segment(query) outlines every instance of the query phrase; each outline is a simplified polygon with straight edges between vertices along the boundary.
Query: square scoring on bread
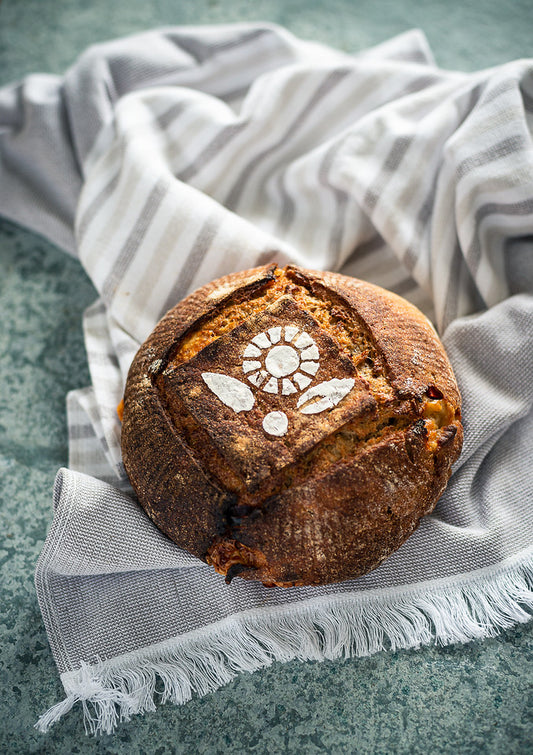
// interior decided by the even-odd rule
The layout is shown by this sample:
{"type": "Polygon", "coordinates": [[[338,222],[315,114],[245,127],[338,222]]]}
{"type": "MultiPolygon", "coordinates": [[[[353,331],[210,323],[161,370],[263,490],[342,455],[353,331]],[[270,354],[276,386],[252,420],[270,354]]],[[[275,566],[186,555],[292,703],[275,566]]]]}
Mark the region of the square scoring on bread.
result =
{"type": "Polygon", "coordinates": [[[175,394],[206,432],[219,452],[252,493],[269,476],[282,470],[334,431],[357,416],[369,416],[376,411],[376,402],[349,357],[341,352],[339,346],[308,312],[300,308],[290,296],[283,296],[274,303],[209,344],[190,360],[178,366],[169,365],[161,375],[166,393],[175,394]],[[345,396],[335,405],[314,413],[308,413],[313,403],[321,400],[320,386],[334,380],[333,385],[351,386],[345,396]],[[220,400],[217,386],[220,382],[236,389],[233,398],[220,400]],[[310,399],[302,403],[303,396],[310,389],[310,399]],[[273,418],[273,424],[266,420],[267,415],[273,418]],[[314,387],[320,394],[312,396],[314,387]]]}

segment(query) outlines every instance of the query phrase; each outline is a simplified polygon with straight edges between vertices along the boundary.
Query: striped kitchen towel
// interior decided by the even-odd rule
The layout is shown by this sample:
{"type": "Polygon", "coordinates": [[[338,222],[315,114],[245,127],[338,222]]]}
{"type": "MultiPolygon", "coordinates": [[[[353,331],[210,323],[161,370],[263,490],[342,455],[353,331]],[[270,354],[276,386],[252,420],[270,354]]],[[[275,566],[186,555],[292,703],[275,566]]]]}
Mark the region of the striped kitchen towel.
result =
{"type": "Polygon", "coordinates": [[[90,48],[62,78],[37,74],[0,91],[0,213],[48,237],[80,260],[100,294],[83,319],[92,386],[68,394],[70,468],[59,471],[54,492],[54,518],[36,569],[37,595],[67,697],[40,718],[42,731],[80,700],[90,731],[111,731],[118,720],[154,707],[156,696],[179,703],[219,687],[240,672],[291,659],[330,659],[436,642],[468,641],[530,618],[532,604],[533,467],[529,461],[533,433],[533,61],[519,61],[476,73],[447,72],[435,66],[423,35],[417,30],[353,56],[296,38],[275,25],[241,25],[164,29],[90,48]],[[162,536],[137,505],[122,467],[117,409],[133,354],[166,310],[197,286],[227,273],[272,261],[340,271],[390,288],[415,303],[437,324],[464,395],[465,447],[444,497],[406,544],[377,570],[357,580],[335,585],[284,590],[236,580],[231,584],[162,536]]]}

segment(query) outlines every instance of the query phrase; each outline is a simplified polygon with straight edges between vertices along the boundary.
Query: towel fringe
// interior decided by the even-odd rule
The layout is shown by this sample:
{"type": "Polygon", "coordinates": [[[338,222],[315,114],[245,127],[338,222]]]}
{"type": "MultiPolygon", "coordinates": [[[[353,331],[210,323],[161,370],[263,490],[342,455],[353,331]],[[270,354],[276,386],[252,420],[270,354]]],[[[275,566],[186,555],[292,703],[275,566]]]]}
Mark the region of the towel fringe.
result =
{"type": "Polygon", "coordinates": [[[460,584],[420,586],[403,594],[339,595],[311,600],[288,608],[245,613],[230,617],[202,630],[108,660],[101,660],[94,664],[83,663],[79,669],[61,674],[67,697],[44,713],[34,726],[44,733],[78,702],[82,703],[86,733],[111,733],[119,722],[129,720],[132,715],[155,710],[157,701],[183,704],[195,696],[202,696],[226,684],[245,671],[252,672],[278,661],[319,661],[371,655],[379,651],[412,648],[433,643],[443,645],[494,636],[501,630],[530,620],[533,607],[533,554],[520,565],[488,578],[471,578],[460,584]]]}

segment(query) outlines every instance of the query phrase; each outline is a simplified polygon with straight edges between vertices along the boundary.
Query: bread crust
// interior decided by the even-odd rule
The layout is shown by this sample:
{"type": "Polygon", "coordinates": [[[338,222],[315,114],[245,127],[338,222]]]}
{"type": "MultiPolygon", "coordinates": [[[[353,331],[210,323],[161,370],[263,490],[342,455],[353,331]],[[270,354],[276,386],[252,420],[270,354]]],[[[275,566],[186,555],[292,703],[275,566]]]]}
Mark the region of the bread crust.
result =
{"type": "MultiPolygon", "coordinates": [[[[169,310],[140,349],[131,366],[125,391],[122,436],[123,462],[139,502],[158,527],[183,548],[214,567],[230,581],[235,576],[279,586],[323,584],[354,578],[375,568],[405,541],[441,496],[462,446],[461,399],[451,366],[431,324],[415,307],[392,293],[368,283],[337,274],[311,271],[291,266],[279,270],[274,264],[226,276],[203,287],[169,310]],[[324,383],[350,391],[336,405],[310,416],[303,414],[302,393],[294,387],[294,396],[280,396],[290,384],[276,379],[277,394],[254,389],[253,407],[245,410],[224,405],[209,387],[207,376],[225,371],[248,386],[242,360],[243,344],[251,344],[254,333],[269,331],[278,335],[288,321],[310,338],[314,346],[298,353],[320,353],[320,361],[307,362],[324,383]],[[266,414],[283,415],[290,428],[280,437],[266,434],[262,423],[266,414]]],[[[320,381],[311,377],[311,388],[320,381]]]]}

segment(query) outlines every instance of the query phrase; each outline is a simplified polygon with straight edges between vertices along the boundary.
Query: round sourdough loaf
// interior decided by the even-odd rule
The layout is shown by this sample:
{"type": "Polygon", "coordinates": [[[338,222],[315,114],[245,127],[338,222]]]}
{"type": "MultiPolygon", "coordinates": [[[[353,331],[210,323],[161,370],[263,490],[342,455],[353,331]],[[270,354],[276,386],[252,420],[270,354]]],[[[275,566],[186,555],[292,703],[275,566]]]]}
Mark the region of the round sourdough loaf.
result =
{"type": "Polygon", "coordinates": [[[229,583],[235,575],[271,586],[317,585],[354,578],[377,567],[407,539],[442,494],[461,449],[460,395],[451,367],[436,333],[424,315],[405,300],[379,287],[342,275],[273,264],[227,276],[202,287],[168,312],[139,350],[130,368],[124,399],[122,446],[124,465],[139,502],[158,527],[178,545],[214,567],[229,583]]]}

